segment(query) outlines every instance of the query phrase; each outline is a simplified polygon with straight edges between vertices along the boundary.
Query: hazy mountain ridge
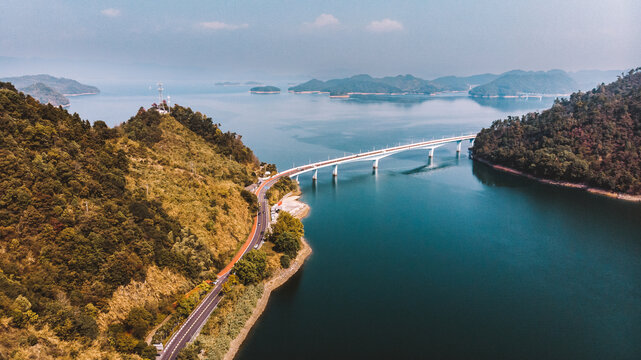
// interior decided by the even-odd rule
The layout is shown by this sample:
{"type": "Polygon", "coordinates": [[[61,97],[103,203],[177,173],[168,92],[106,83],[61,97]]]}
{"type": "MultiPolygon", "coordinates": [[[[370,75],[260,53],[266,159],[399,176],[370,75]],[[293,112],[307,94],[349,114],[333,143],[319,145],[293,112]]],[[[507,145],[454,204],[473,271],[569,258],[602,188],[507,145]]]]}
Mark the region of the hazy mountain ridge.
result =
{"type": "Polygon", "coordinates": [[[75,80],[64,78],[59,78],[46,74],[39,74],[37,75],[27,75],[23,76],[2,78],[0,81],[7,82],[11,82],[14,86],[20,90],[36,83],[42,83],[62,94],[66,96],[70,95],[91,94],[98,94],[100,91],[97,87],[83,84],[75,80]]]}
{"type": "Polygon", "coordinates": [[[518,96],[526,94],[568,94],[578,89],[578,85],[576,81],[569,76],[566,72],[561,70],[539,71],[530,71],[514,70],[505,73],[488,83],[476,87],[470,90],[470,95],[475,96],[518,96]]]}

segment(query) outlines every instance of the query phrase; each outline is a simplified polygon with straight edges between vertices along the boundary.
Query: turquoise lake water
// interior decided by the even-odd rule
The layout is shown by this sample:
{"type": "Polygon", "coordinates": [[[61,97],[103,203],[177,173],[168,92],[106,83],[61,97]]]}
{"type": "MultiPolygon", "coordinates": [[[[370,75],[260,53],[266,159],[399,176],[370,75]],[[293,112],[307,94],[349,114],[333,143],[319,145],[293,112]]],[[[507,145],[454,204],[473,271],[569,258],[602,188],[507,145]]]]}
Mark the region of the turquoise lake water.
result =
{"type": "MultiPolygon", "coordinates": [[[[466,359],[641,359],[641,205],[601,197],[575,190],[552,187],[496,171],[455,154],[455,144],[436,149],[434,163],[428,164],[426,151],[406,152],[381,160],[379,170],[373,173],[370,162],[341,166],[335,182],[330,168],[319,171],[319,181],[314,185],[309,174],[300,177],[304,201],[311,206],[310,215],[304,220],[306,237],[314,252],[298,274],[272,294],[265,312],[250,333],[237,359],[417,358],[466,359]]],[[[500,118],[549,107],[552,100],[493,99],[477,100],[462,96],[343,100],[319,95],[250,95],[244,87],[176,87],[166,84],[173,101],[211,115],[226,130],[238,132],[262,161],[277,163],[279,169],[393,144],[474,132],[500,118]]],[[[105,120],[110,126],[126,120],[141,106],[154,101],[154,91],[143,85],[104,85],[102,95],[72,98],[71,110],[90,120],[105,120]]]]}

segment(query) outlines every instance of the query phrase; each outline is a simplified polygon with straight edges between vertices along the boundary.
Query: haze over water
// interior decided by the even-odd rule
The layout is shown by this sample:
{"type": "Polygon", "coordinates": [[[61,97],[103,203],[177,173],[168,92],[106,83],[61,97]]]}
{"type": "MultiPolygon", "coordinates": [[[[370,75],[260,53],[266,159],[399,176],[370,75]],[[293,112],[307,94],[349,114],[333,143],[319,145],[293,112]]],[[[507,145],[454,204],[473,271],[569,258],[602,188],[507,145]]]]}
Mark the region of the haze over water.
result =
{"type": "MultiPolygon", "coordinates": [[[[434,164],[427,165],[427,151],[406,152],[381,160],[379,170],[373,174],[370,162],[341,166],[335,183],[329,169],[319,170],[319,182],[312,186],[311,173],[300,177],[304,200],[313,209],[304,221],[307,240],[315,251],[298,274],[271,296],[268,306],[241,349],[238,359],[272,358],[287,359],[365,358],[540,359],[633,359],[641,353],[641,205],[607,199],[576,190],[552,187],[498,172],[473,162],[464,155],[457,159],[454,144],[436,150],[434,164]]],[[[402,142],[474,132],[500,118],[550,106],[552,99],[536,100],[503,99],[478,101],[465,97],[400,98],[396,101],[338,100],[316,95],[249,95],[246,88],[186,88],[171,94],[172,101],[212,115],[227,130],[238,132],[262,161],[275,162],[280,170],[313,161],[402,142]]],[[[126,120],[138,107],[152,103],[156,97],[144,85],[130,91],[106,92],[98,96],[73,98],[70,109],[91,120],[102,119],[113,125],[126,120]]]]}

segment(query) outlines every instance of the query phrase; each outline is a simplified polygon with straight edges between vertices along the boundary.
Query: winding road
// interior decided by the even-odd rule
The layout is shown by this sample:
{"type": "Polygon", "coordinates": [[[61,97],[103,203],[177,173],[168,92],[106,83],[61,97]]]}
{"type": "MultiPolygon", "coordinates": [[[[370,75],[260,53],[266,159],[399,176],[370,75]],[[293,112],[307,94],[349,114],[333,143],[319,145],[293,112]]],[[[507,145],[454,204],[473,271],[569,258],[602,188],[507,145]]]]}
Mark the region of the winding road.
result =
{"type": "Polygon", "coordinates": [[[261,240],[268,223],[269,215],[268,203],[265,197],[266,191],[282,176],[288,175],[291,171],[287,171],[276,175],[258,185],[254,192],[257,196],[259,204],[259,212],[254,220],[254,224],[248,238],[229,264],[217,274],[218,281],[215,286],[205,297],[176,332],[173,335],[167,343],[157,359],[164,360],[171,360],[176,359],[180,350],[184,348],[188,343],[194,339],[222,298],[222,285],[227,279],[233,267],[237,261],[241,259],[244,254],[255,247],[261,240]]]}

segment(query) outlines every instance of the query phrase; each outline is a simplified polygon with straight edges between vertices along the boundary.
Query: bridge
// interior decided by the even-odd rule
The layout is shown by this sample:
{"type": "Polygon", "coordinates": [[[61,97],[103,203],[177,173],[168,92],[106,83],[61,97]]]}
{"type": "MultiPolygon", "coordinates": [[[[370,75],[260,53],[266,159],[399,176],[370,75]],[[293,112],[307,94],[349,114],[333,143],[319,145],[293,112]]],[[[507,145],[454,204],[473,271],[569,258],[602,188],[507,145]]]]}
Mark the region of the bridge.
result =
{"type": "Polygon", "coordinates": [[[441,146],[452,143],[457,143],[457,153],[461,152],[461,145],[466,141],[472,142],[476,135],[465,135],[454,137],[425,141],[345,156],[338,158],[306,165],[286,170],[260,182],[254,191],[258,199],[259,209],[258,213],[254,219],[254,224],[247,239],[238,251],[230,263],[217,274],[218,279],[213,288],[203,299],[166,343],[157,360],[175,360],[181,350],[190,342],[194,340],[207,320],[222,298],[222,285],[231,273],[236,262],[240,260],[245,254],[261,242],[269,221],[269,209],[266,197],[266,191],[278,181],[281,177],[286,176],[297,179],[298,175],[309,172],[314,171],[313,179],[317,179],[317,171],[322,168],[334,166],[333,175],[337,177],[338,165],[354,162],[365,161],[372,161],[373,167],[377,168],[381,159],[402,152],[412,150],[429,150],[428,157],[433,158],[435,149],[441,146]]]}
{"type": "Polygon", "coordinates": [[[466,141],[473,142],[477,135],[473,134],[425,141],[397,146],[356,154],[354,154],[302,166],[293,168],[278,174],[278,176],[286,175],[298,181],[298,175],[309,172],[314,172],[312,179],[317,180],[318,169],[334,166],[332,176],[338,176],[338,166],[344,164],[355,162],[371,161],[374,169],[377,169],[379,165],[379,160],[401,152],[413,150],[428,150],[428,156],[431,160],[434,155],[434,150],[437,148],[447,144],[453,143],[457,143],[457,154],[461,152],[461,144],[466,141]]]}

